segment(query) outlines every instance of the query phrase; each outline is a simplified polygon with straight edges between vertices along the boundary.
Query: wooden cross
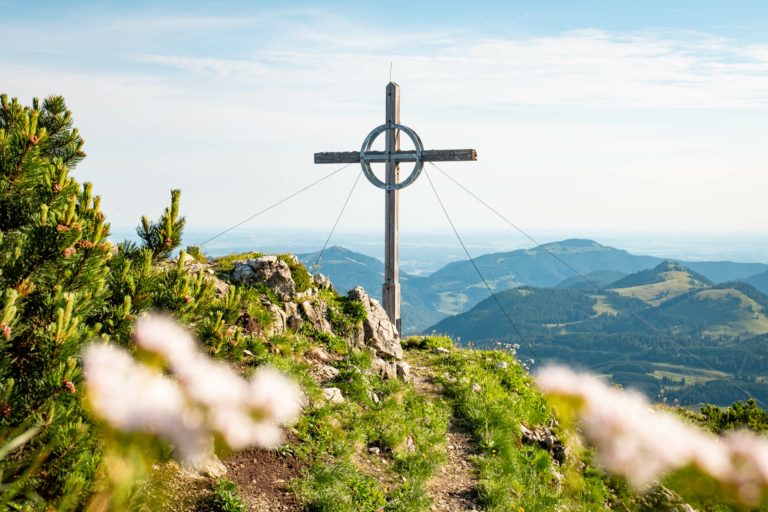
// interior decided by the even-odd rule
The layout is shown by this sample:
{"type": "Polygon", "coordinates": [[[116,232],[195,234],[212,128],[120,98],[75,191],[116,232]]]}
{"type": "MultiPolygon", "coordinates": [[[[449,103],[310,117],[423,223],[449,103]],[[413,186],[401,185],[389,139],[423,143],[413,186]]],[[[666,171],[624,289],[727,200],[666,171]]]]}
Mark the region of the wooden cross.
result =
{"type": "Polygon", "coordinates": [[[371,183],[386,191],[385,206],[385,279],[382,292],[382,304],[392,323],[401,333],[399,272],[399,190],[412,184],[419,175],[425,162],[475,161],[477,157],[475,149],[439,150],[424,150],[420,139],[413,130],[400,124],[400,87],[391,81],[386,88],[386,123],[373,130],[365,140],[359,152],[323,152],[314,154],[314,164],[330,164],[361,163],[364,172],[371,183]],[[372,173],[370,162],[384,162],[386,167],[386,182],[382,182],[372,173]],[[414,170],[406,180],[401,182],[399,178],[399,162],[415,162],[414,170]],[[405,132],[412,140],[416,148],[412,151],[400,151],[400,131],[405,132]],[[385,151],[369,151],[377,136],[385,131],[385,151]]]}

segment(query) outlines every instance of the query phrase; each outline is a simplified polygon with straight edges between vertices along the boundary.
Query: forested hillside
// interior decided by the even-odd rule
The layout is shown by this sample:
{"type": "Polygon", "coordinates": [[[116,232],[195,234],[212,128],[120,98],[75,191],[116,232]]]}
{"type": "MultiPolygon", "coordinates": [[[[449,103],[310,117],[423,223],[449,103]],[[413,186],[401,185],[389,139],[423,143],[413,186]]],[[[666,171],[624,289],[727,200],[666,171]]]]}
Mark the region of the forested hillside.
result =
{"type": "MultiPolygon", "coordinates": [[[[418,277],[401,273],[401,290],[404,306],[402,310],[404,334],[418,333],[449,315],[466,312],[488,296],[488,291],[470,261],[456,261],[425,277],[418,277]]],[[[475,263],[489,285],[497,291],[523,286],[571,288],[589,292],[594,288],[541,248],[488,254],[475,258],[475,263]]],[[[543,245],[547,250],[555,254],[600,287],[605,288],[632,273],[644,270],[652,270],[665,260],[655,257],[634,255],[622,250],[604,246],[589,240],[574,239],[543,245]]],[[[337,282],[340,290],[348,290],[360,283],[378,297],[383,279],[383,264],[380,260],[338,247],[330,247],[323,255],[319,270],[337,282]]],[[[768,272],[768,265],[756,263],[712,262],[676,262],[685,266],[694,278],[702,283],[732,281],[761,272],[768,272]]],[[[664,298],[671,298],[687,288],[678,286],[673,290],[669,287],[649,292],[664,298]]],[[[314,265],[319,253],[298,255],[306,265],[314,265]]],[[[631,297],[634,290],[624,293],[631,297]]]]}
{"type": "MultiPolygon", "coordinates": [[[[677,399],[684,404],[711,402],[725,404],[741,398],[731,385],[722,385],[725,377],[738,379],[758,396],[768,400],[768,347],[764,343],[768,338],[768,297],[749,284],[732,282],[715,285],[706,278],[676,263],[664,262],[655,268],[629,275],[611,286],[629,286],[604,293],[572,289],[523,287],[498,293],[497,298],[521,333],[543,360],[575,363],[610,376],[619,384],[640,388],[652,398],[658,398],[663,388],[669,400],[677,399]],[[611,297],[619,301],[716,370],[711,370],[617,304],[611,297]]],[[[468,312],[447,318],[426,330],[461,337],[461,344],[472,343],[480,348],[521,342],[494,299],[488,297],[468,312]]]]}

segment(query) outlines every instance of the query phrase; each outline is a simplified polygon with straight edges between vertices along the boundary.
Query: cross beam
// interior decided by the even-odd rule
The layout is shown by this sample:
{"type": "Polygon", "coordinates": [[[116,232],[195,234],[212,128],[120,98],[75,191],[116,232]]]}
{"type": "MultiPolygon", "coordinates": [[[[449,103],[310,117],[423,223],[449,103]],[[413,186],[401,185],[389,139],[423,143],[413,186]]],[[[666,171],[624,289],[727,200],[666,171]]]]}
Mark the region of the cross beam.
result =
{"type": "Polygon", "coordinates": [[[401,333],[399,270],[399,189],[410,185],[418,176],[424,162],[476,161],[477,157],[475,149],[431,150],[423,150],[420,139],[411,129],[400,124],[400,90],[397,84],[390,82],[386,89],[386,124],[374,130],[363,145],[361,160],[361,151],[314,153],[314,164],[342,164],[361,163],[368,178],[373,184],[385,190],[385,280],[382,291],[382,304],[392,323],[401,333]],[[400,162],[416,162],[413,174],[401,184],[399,173],[400,162]],[[370,162],[385,163],[386,183],[381,183],[370,170],[370,162]],[[400,127],[414,142],[417,151],[400,151],[400,131],[400,127]],[[372,141],[382,130],[385,135],[385,151],[369,151],[372,141]],[[419,159],[418,151],[422,152],[419,159]]]}
{"type": "MultiPolygon", "coordinates": [[[[425,150],[422,154],[421,161],[426,162],[471,161],[477,161],[477,155],[475,149],[457,149],[455,150],[425,150]]],[[[323,152],[314,154],[314,164],[335,164],[356,163],[360,163],[360,151],[353,151],[351,152],[323,152]]],[[[414,153],[410,151],[395,151],[393,159],[397,162],[415,162],[416,160],[414,153]]],[[[381,151],[367,151],[364,154],[367,159],[385,161],[390,160],[391,157],[389,153],[381,151]]]]}

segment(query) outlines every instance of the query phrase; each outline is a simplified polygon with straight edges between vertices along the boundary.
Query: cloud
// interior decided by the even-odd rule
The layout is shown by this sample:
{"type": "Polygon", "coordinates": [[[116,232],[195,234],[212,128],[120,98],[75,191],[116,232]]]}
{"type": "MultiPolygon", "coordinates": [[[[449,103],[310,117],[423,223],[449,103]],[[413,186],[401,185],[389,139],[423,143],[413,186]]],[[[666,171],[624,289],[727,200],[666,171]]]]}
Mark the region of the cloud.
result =
{"type": "MultiPolygon", "coordinates": [[[[190,225],[229,225],[333,170],[312,164],[313,151],[355,149],[383,117],[384,86],[394,61],[393,79],[403,85],[403,123],[415,128],[428,147],[476,147],[480,161],[450,166],[475,192],[526,226],[644,228],[761,229],[768,222],[760,193],[768,186],[763,169],[768,153],[760,138],[767,128],[762,111],[768,103],[768,47],[690,31],[620,33],[589,29],[534,37],[480,37],[465,30],[434,32],[391,32],[328,13],[306,13],[237,19],[181,17],[142,25],[141,12],[110,32],[109,24],[76,33],[61,44],[47,38],[59,32],[41,27],[34,51],[23,48],[0,58],[3,91],[26,100],[54,92],[64,94],[87,141],[88,158],[77,170],[78,179],[91,180],[105,198],[105,210],[116,224],[131,225],[144,214],[157,215],[167,203],[167,189],[182,187],[190,225]]],[[[259,218],[259,224],[332,226],[339,209],[327,207],[346,194],[355,172],[351,169],[297,200],[308,217],[277,209],[259,218]]],[[[444,226],[445,220],[423,178],[401,196],[403,225],[444,226]]],[[[360,183],[343,225],[366,227],[382,220],[380,191],[360,183]]],[[[457,222],[473,228],[489,223],[484,211],[470,209],[461,193],[437,183],[448,202],[465,208],[457,222]]],[[[13,44],[13,37],[0,26],[0,43],[13,44]]]]}
{"type": "Polygon", "coordinates": [[[437,48],[420,48],[420,52],[379,55],[363,51],[326,52],[255,51],[250,59],[226,59],[156,55],[141,55],[136,59],[200,73],[237,74],[242,86],[256,83],[277,85],[291,91],[312,86],[326,87],[332,84],[348,98],[355,98],[359,84],[382,74],[382,65],[391,60],[395,63],[396,76],[407,77],[412,87],[411,93],[424,106],[449,102],[454,105],[499,107],[517,105],[558,105],[619,108],[763,108],[768,107],[768,51],[758,46],[744,46],[727,39],[689,32],[675,33],[616,34],[595,30],[581,30],[548,37],[525,39],[486,39],[469,44],[437,48]]]}

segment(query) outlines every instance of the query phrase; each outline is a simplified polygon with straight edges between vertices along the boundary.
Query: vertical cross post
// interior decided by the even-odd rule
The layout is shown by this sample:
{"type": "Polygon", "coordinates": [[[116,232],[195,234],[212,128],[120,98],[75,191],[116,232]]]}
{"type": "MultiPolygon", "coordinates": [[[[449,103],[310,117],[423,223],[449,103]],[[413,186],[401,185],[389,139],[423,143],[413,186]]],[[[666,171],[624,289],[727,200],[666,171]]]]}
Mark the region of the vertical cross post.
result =
{"type": "MultiPolygon", "coordinates": [[[[385,281],[383,285],[382,298],[383,306],[392,324],[401,332],[399,270],[399,235],[399,190],[387,190],[385,201],[385,281]]],[[[386,185],[397,184],[399,180],[399,163],[394,159],[395,151],[399,151],[399,130],[393,129],[387,129],[385,133],[386,138],[385,142],[386,146],[385,152],[392,157],[386,160],[386,185]]],[[[386,123],[400,123],[400,86],[390,81],[386,88],[386,123]]]]}

